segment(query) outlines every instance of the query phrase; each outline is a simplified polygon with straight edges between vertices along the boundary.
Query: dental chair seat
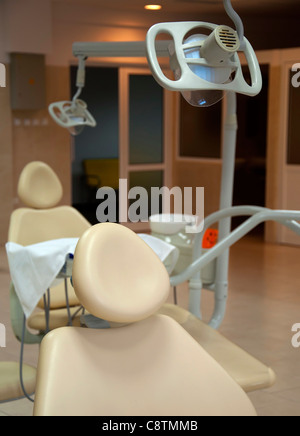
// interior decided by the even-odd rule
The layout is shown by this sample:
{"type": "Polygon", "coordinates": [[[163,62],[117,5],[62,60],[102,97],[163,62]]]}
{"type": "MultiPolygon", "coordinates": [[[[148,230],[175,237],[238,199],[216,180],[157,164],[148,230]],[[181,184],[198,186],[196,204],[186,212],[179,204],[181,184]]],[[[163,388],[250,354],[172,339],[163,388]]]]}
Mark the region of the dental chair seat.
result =
{"type": "Polygon", "coordinates": [[[170,304],[165,304],[157,313],[166,315],[177,321],[203,348],[209,355],[219,363],[222,367],[238,384],[247,393],[254,391],[271,387],[275,383],[276,377],[272,369],[268,367],[264,364],[230,341],[214,329],[183,308],[170,304]]]}
{"type": "MultiPolygon", "coordinates": [[[[49,329],[52,330],[63,326],[67,326],[69,322],[68,314],[64,308],[61,309],[49,310],[49,329]]],[[[27,326],[32,329],[42,332],[44,332],[46,327],[45,318],[45,312],[37,310],[28,318],[27,322],[27,326]]],[[[80,317],[82,312],[80,311],[72,320],[72,326],[81,326],[80,317]]],[[[70,307],[70,313],[72,317],[79,309],[78,305],[74,307],[70,307]]]]}
{"type": "Polygon", "coordinates": [[[210,355],[195,342],[193,338],[172,319],[163,315],[156,315],[142,321],[117,329],[99,330],[76,328],[63,328],[52,331],[44,339],[41,347],[34,412],[35,416],[161,416],[208,416],[212,415],[225,416],[255,416],[255,411],[250,401],[241,389],[210,355]]]}
{"type": "MultiPolygon", "coordinates": [[[[50,305],[52,310],[61,309],[66,307],[66,299],[64,283],[62,282],[59,284],[51,288],[51,301],[50,305]]],[[[69,279],[67,279],[69,305],[72,307],[80,305],[79,304],[79,302],[76,296],[72,285],[69,279]]],[[[44,302],[42,298],[38,303],[37,307],[44,309],[44,302]]]]}
{"type": "Polygon", "coordinates": [[[163,264],[151,248],[133,232],[122,225],[106,223],[96,225],[85,232],[76,247],[73,268],[73,282],[76,295],[83,306],[94,316],[115,323],[127,325],[108,329],[94,329],[71,327],[58,328],[47,334],[42,341],[39,356],[34,411],[34,416],[248,416],[256,416],[255,410],[245,392],[206,350],[172,318],[156,313],[168,297],[170,290],[169,276],[163,264]]]}
{"type": "MultiPolygon", "coordinates": [[[[18,399],[24,396],[24,394],[20,383],[19,370],[19,362],[0,362],[0,402],[5,402],[18,399]]],[[[35,391],[36,377],[36,369],[29,365],[23,365],[23,382],[27,392],[31,394],[35,391]]]]}

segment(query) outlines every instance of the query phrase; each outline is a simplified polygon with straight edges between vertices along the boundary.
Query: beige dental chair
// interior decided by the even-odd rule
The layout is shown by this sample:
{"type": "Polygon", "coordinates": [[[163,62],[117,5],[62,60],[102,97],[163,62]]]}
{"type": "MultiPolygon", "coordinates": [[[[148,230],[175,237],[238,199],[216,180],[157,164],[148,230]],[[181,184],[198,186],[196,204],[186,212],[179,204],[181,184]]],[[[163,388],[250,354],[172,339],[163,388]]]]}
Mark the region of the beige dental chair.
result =
{"type": "MultiPolygon", "coordinates": [[[[11,216],[9,228],[8,241],[25,246],[49,240],[64,238],[78,238],[90,227],[90,223],[75,209],[69,206],[57,206],[62,197],[63,191],[61,183],[56,174],[46,163],[35,161],[25,166],[20,176],[18,184],[18,196],[25,206],[15,210],[11,216]]],[[[64,282],[50,290],[50,309],[49,326],[50,330],[68,324],[69,320],[66,308],[66,300],[64,282]]],[[[40,332],[45,332],[46,324],[43,298],[38,305],[39,309],[26,321],[29,327],[40,332]]],[[[13,317],[16,312],[17,298],[12,284],[11,289],[11,300],[14,311],[11,315],[15,334],[19,340],[21,331],[18,317],[13,317]]],[[[73,291],[72,285],[68,285],[68,294],[71,316],[78,310],[79,302],[73,291]]],[[[29,342],[34,342],[35,340],[29,331],[25,331],[29,342]]],[[[74,318],[73,323],[79,323],[79,316],[74,318]]],[[[36,339],[40,342],[42,335],[36,339]]]]}
{"type": "MultiPolygon", "coordinates": [[[[12,213],[10,221],[8,241],[17,243],[24,246],[53,239],[72,237],[79,238],[90,225],[74,208],[67,206],[56,207],[62,197],[62,186],[57,176],[49,166],[42,162],[30,162],[23,170],[18,181],[18,194],[20,199],[26,207],[19,208],[12,213]]],[[[10,401],[23,397],[26,392],[29,396],[35,392],[36,374],[36,368],[21,362],[0,362],[0,402],[10,401]],[[22,368],[22,380],[20,376],[20,364],[22,368]]],[[[64,282],[51,290],[49,326],[50,330],[68,324],[69,316],[66,306],[66,300],[64,282]]],[[[40,343],[46,330],[46,323],[43,300],[38,304],[39,309],[27,320],[27,326],[39,332],[34,334],[26,328],[24,332],[24,343],[31,344],[40,343]]],[[[21,342],[22,338],[24,317],[23,311],[13,285],[11,282],[10,289],[10,313],[12,328],[17,339],[21,342]]],[[[71,285],[68,285],[71,316],[77,311],[80,305],[71,285]]],[[[73,319],[73,324],[79,325],[79,315],[73,319]]]]}
{"type": "Polygon", "coordinates": [[[135,233],[121,225],[106,223],[95,225],[84,233],[76,248],[73,270],[73,281],[76,294],[80,302],[95,316],[109,321],[115,327],[103,330],[75,327],[65,327],[56,329],[47,334],[42,341],[39,358],[34,410],[34,416],[219,416],[255,416],[255,411],[245,392],[211,356],[173,319],[165,315],[158,315],[157,311],[168,297],[170,289],[169,278],[165,268],[154,252],[135,233]]]}

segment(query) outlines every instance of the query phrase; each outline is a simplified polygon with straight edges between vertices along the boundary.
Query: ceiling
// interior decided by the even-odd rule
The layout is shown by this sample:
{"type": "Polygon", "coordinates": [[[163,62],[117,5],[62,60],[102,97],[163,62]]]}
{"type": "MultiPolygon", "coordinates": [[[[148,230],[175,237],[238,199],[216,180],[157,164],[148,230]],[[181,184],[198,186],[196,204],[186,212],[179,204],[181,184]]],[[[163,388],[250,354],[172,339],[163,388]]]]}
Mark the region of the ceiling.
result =
{"type": "MultiPolygon", "coordinates": [[[[81,21],[86,17],[99,25],[109,25],[148,28],[155,23],[170,21],[206,21],[214,23],[232,25],[231,21],[224,10],[223,0],[92,0],[52,0],[58,15],[62,13],[70,17],[75,16],[81,21]],[[161,11],[146,11],[143,6],[148,3],[160,3],[163,7],[161,11]]],[[[298,31],[300,27],[300,0],[232,0],[232,5],[242,19],[245,26],[246,35],[255,45],[256,49],[266,49],[294,47],[300,47],[300,35],[298,31]]]]}
{"type": "MultiPolygon", "coordinates": [[[[165,14],[182,14],[184,15],[194,13],[221,13],[224,11],[223,0],[156,0],[158,1],[150,0],[127,0],[129,1],[121,0],[51,0],[56,3],[65,3],[97,6],[107,10],[113,10],[117,13],[122,13],[122,11],[132,11],[137,13],[150,14],[156,14],[158,17],[165,14]],[[144,11],[144,5],[148,3],[160,3],[163,7],[162,11],[156,12],[148,12],[144,11]]],[[[272,14],[281,12],[294,13],[295,9],[299,10],[299,0],[232,0],[232,4],[238,13],[253,13],[268,12],[272,14]]]]}

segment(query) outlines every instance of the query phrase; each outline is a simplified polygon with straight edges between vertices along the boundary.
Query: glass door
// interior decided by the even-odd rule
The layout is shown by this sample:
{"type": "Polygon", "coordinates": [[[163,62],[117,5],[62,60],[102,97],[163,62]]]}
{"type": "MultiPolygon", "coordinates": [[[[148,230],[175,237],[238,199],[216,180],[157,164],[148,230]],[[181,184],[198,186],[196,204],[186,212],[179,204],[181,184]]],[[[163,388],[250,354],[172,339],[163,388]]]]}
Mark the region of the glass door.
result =
{"type": "Polygon", "coordinates": [[[171,122],[170,117],[172,116],[171,103],[172,96],[158,85],[148,69],[120,68],[119,73],[120,109],[119,117],[120,123],[119,149],[120,167],[120,221],[135,231],[143,232],[149,230],[148,218],[152,213],[162,212],[162,202],[158,210],[153,208],[151,201],[152,188],[161,188],[165,186],[169,187],[171,180],[171,153],[172,145],[171,122]]]}
{"type": "MultiPolygon", "coordinates": [[[[290,61],[285,63],[283,76],[285,89],[284,114],[284,123],[283,160],[282,201],[283,209],[288,210],[300,210],[300,128],[299,119],[300,97],[300,65],[290,61]]],[[[285,243],[295,245],[300,245],[300,237],[293,232],[282,226],[281,231],[281,243],[285,243]]]]}

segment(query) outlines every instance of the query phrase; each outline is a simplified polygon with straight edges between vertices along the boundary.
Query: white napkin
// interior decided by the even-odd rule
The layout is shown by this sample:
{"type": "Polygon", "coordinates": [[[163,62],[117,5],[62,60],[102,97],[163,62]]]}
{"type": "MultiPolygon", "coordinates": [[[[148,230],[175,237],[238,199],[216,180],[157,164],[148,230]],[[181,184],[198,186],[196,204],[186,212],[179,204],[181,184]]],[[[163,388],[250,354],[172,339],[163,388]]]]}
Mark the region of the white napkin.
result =
{"type": "Polygon", "coordinates": [[[48,241],[24,247],[18,244],[10,242],[6,244],[6,249],[11,277],[12,281],[26,317],[30,316],[41,298],[47,289],[51,287],[56,279],[57,274],[60,272],[65,263],[68,254],[73,254],[79,238],[67,238],[48,241]]]}
{"type": "Polygon", "coordinates": [[[153,250],[164,264],[169,274],[170,275],[175,267],[179,257],[180,253],[178,248],[160,239],[150,235],[146,234],[138,234],[153,250]]]}

